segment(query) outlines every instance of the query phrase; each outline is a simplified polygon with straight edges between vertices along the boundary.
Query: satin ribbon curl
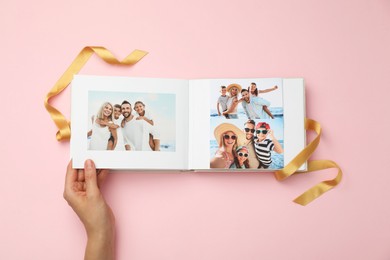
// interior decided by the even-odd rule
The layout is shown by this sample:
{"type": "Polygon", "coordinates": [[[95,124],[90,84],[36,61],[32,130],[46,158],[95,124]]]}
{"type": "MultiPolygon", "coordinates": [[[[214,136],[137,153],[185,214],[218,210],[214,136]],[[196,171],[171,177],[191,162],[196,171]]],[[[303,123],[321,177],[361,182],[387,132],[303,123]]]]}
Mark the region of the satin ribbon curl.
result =
{"type": "Polygon", "coordinates": [[[318,134],[311,142],[282,169],[275,172],[275,176],[277,180],[281,181],[286,179],[294,174],[303,174],[316,171],[332,168],[338,169],[337,176],[333,179],[324,181],[314,186],[293,200],[296,203],[305,206],[329,190],[333,188],[339,184],[342,178],[342,171],[340,167],[334,161],[326,160],[321,160],[309,161],[308,164],[307,171],[299,172],[298,170],[309,158],[313,153],[317,147],[319,145],[322,131],[320,124],[314,120],[306,118],[305,121],[305,129],[314,131],[318,134]]]}
{"type": "Polygon", "coordinates": [[[59,130],[56,135],[56,139],[59,141],[69,140],[71,132],[70,129],[70,122],[66,119],[64,115],[50,104],[50,99],[55,96],[59,94],[69,85],[73,78],[73,75],[78,73],[81,69],[87,62],[94,53],[98,55],[101,59],[110,64],[117,65],[133,65],[143,58],[148,52],[140,50],[135,50],[125,58],[121,61],[117,60],[113,54],[110,51],[103,47],[85,46],[81,51],[68,68],[56,83],[50,91],[46,96],[44,102],[45,107],[59,130]]]}

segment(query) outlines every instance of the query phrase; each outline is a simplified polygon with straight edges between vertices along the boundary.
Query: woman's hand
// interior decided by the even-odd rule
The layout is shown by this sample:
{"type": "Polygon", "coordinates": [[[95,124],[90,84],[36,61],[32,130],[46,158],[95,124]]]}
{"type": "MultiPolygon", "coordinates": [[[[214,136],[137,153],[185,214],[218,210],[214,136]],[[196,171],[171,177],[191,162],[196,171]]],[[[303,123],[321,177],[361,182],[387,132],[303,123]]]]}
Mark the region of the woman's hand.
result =
{"type": "Polygon", "coordinates": [[[273,140],[275,139],[274,135],[274,131],[271,129],[269,129],[267,134],[268,134],[272,141],[273,140]]]}
{"type": "Polygon", "coordinates": [[[92,160],[87,160],[84,165],[85,169],[72,169],[72,162],[70,162],[67,169],[64,194],[65,199],[75,212],[83,223],[87,233],[88,241],[84,259],[114,259],[115,224],[115,219],[112,211],[106,202],[100,190],[100,188],[108,174],[108,170],[100,170],[98,174],[92,160]]]}
{"type": "Polygon", "coordinates": [[[111,129],[115,129],[119,128],[119,125],[117,125],[112,122],[107,126],[111,129]]]}

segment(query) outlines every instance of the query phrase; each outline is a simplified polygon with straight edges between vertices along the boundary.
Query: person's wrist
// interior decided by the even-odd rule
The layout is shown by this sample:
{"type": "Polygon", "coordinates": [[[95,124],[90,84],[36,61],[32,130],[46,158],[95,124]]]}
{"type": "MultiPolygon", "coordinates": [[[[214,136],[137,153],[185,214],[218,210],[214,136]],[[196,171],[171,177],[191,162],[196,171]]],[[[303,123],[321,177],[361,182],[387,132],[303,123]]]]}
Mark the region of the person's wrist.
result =
{"type": "Polygon", "coordinates": [[[94,236],[98,237],[104,235],[104,236],[108,236],[114,233],[115,233],[115,218],[110,207],[103,202],[105,204],[96,204],[96,207],[101,207],[103,208],[101,212],[96,212],[97,215],[88,219],[84,219],[84,221],[83,222],[88,236],[94,236]]]}
{"type": "Polygon", "coordinates": [[[89,239],[100,241],[113,238],[115,235],[115,225],[111,225],[104,227],[87,231],[88,240],[89,239]]]}
{"type": "Polygon", "coordinates": [[[87,246],[84,259],[88,260],[92,259],[95,260],[99,259],[110,260],[115,260],[115,229],[102,229],[96,232],[89,233],[88,236],[87,246]]]}
{"type": "Polygon", "coordinates": [[[110,221],[109,223],[95,227],[91,228],[86,228],[86,230],[88,238],[89,239],[96,241],[102,241],[106,239],[109,239],[114,238],[115,234],[115,225],[114,221],[110,221]]]}

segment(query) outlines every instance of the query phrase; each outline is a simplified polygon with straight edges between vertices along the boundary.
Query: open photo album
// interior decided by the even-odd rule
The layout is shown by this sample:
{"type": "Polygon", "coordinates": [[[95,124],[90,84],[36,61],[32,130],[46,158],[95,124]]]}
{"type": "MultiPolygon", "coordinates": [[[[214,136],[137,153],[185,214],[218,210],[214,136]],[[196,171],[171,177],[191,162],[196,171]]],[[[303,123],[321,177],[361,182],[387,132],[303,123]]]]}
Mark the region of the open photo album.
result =
{"type": "MultiPolygon", "coordinates": [[[[306,145],[306,136],[304,124],[305,116],[305,103],[304,80],[300,78],[248,78],[198,79],[192,80],[93,76],[75,75],[71,85],[71,154],[74,168],[83,168],[85,159],[93,159],[97,168],[140,170],[249,171],[272,171],[281,169],[291,161],[306,145]]],[[[305,164],[299,170],[306,170],[305,164]]]]}

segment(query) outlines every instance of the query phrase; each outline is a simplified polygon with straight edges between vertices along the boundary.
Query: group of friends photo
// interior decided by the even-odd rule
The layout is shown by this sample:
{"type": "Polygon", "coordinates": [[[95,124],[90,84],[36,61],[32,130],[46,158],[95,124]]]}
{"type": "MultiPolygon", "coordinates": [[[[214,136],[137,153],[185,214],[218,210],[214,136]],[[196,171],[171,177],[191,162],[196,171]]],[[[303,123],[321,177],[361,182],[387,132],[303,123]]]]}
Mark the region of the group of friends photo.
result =
{"type": "MultiPolygon", "coordinates": [[[[99,109],[89,117],[90,123],[90,127],[87,133],[88,143],[88,150],[121,151],[154,151],[169,150],[171,145],[161,143],[161,128],[157,124],[152,112],[144,101],[140,100],[136,100],[133,104],[126,99],[119,102],[100,101],[99,109]]],[[[100,100],[95,98],[95,104],[100,100]]],[[[97,95],[92,95],[92,98],[97,95]]],[[[100,92],[98,95],[101,96],[100,92]]]]}
{"type": "Polygon", "coordinates": [[[211,104],[210,115],[211,124],[210,135],[210,168],[239,169],[278,169],[283,168],[284,164],[283,121],[283,106],[282,87],[281,80],[275,79],[271,79],[267,82],[261,82],[263,87],[260,89],[256,81],[246,81],[242,80],[238,83],[222,84],[215,84],[211,98],[215,102],[213,107],[211,104]],[[217,86],[220,91],[216,96],[217,86]],[[267,84],[271,85],[269,87],[265,86],[267,84]],[[247,87],[243,88],[244,83],[247,87]],[[273,93],[268,97],[266,95],[273,93]],[[216,112],[214,109],[216,103],[216,112]]]}

